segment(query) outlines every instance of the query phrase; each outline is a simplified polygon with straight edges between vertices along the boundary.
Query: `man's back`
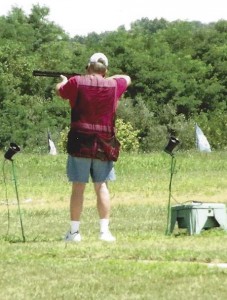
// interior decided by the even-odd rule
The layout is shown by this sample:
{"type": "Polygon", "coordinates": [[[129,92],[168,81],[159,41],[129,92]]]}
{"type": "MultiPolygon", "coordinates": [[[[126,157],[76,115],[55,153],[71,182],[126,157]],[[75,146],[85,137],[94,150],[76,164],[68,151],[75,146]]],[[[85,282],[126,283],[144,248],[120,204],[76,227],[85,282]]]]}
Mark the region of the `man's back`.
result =
{"type": "Polygon", "coordinates": [[[75,106],[75,111],[77,111],[77,114],[80,114],[80,120],[83,121],[83,119],[89,120],[89,123],[98,124],[108,124],[112,119],[113,113],[115,112],[117,99],[116,100],[116,96],[117,82],[113,79],[106,79],[99,75],[86,75],[78,78],[77,87],[78,92],[76,101],[75,106]]]}

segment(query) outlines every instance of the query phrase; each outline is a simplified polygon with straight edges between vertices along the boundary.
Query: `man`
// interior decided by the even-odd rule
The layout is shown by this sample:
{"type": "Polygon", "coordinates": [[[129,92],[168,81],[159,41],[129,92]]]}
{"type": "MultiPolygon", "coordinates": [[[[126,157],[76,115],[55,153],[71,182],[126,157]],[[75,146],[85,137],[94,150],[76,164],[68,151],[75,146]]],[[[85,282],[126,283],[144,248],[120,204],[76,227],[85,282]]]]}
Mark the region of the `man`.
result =
{"type": "Polygon", "coordinates": [[[75,76],[68,79],[61,75],[62,81],[56,85],[57,94],[64,99],[68,99],[71,107],[71,127],[68,136],[67,150],[68,154],[67,167],[67,175],[70,182],[72,182],[72,190],[70,204],[71,227],[65,238],[66,241],[81,242],[80,227],[80,219],[83,207],[84,195],[85,188],[90,175],[94,184],[94,188],[97,198],[97,208],[100,220],[100,239],[103,241],[112,242],[116,240],[109,230],[110,206],[110,197],[107,185],[107,180],[115,180],[113,161],[117,161],[120,145],[115,136],[115,116],[118,100],[131,83],[130,77],[126,75],[116,75],[106,78],[108,63],[107,57],[102,53],[95,53],[91,57],[86,68],[88,74],[81,76],[75,76]]]}

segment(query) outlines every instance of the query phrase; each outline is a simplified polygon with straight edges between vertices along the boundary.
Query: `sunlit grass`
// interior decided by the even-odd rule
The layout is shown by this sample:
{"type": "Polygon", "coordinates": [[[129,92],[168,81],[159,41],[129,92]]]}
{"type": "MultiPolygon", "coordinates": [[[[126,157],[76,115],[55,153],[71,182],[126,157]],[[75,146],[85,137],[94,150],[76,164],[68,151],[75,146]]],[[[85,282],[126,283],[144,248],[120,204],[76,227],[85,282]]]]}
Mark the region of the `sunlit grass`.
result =
{"type": "MultiPolygon", "coordinates": [[[[5,162],[5,173],[0,185],[0,217],[1,221],[0,232],[0,299],[100,299],[128,300],[143,299],[185,299],[189,298],[202,299],[226,299],[227,269],[216,267],[210,267],[209,263],[227,263],[227,233],[219,228],[213,228],[195,236],[188,236],[186,230],[176,228],[171,236],[166,236],[167,207],[171,157],[163,153],[157,153],[138,155],[130,155],[122,154],[116,165],[117,181],[109,184],[112,199],[111,230],[117,238],[117,242],[112,244],[104,244],[98,240],[99,228],[94,191],[91,183],[87,186],[84,211],[81,221],[81,232],[83,239],[81,243],[64,245],[63,237],[69,226],[69,198],[71,187],[65,176],[65,155],[50,156],[28,155],[22,153],[15,156],[16,174],[26,241],[22,242],[21,230],[10,161],[5,162]]],[[[195,152],[193,153],[176,153],[176,166],[172,188],[172,204],[193,200],[213,202],[227,203],[227,190],[226,186],[227,162],[225,153],[217,153],[203,154],[195,152]]]]}

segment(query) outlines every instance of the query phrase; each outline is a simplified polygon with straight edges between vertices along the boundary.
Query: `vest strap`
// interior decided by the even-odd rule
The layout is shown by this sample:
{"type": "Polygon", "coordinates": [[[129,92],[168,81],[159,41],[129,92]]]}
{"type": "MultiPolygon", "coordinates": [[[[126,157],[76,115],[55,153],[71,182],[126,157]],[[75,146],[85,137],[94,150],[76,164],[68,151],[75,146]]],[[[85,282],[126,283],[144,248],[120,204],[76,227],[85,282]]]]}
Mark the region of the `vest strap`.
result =
{"type": "Polygon", "coordinates": [[[104,125],[95,124],[76,122],[72,122],[71,124],[71,128],[79,130],[88,130],[90,132],[96,132],[111,133],[115,132],[114,128],[112,126],[104,125]]]}

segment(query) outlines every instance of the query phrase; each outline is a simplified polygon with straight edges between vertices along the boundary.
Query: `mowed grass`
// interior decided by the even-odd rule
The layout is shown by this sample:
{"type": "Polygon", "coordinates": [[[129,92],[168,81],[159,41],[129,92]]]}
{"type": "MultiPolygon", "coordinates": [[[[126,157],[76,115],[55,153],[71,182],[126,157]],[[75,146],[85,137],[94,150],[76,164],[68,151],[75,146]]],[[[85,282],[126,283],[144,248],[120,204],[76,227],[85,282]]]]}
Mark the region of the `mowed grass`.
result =
{"type": "MultiPolygon", "coordinates": [[[[20,153],[14,157],[14,163],[26,241],[23,244],[21,233],[11,162],[2,160],[1,165],[3,172],[0,188],[0,299],[126,299],[226,299],[227,285],[227,269],[220,267],[222,263],[227,263],[227,233],[219,228],[202,231],[200,235],[189,236],[184,229],[175,228],[172,235],[166,237],[168,194],[171,157],[164,153],[133,155],[122,154],[115,166],[118,181],[109,184],[112,205],[111,230],[117,238],[117,242],[112,244],[103,243],[98,240],[99,226],[94,193],[91,183],[87,186],[84,209],[81,221],[81,232],[83,239],[80,244],[65,244],[62,239],[69,226],[69,214],[68,209],[71,186],[67,181],[65,174],[66,155],[31,155],[20,153]]],[[[172,184],[171,205],[193,201],[227,203],[227,161],[225,152],[213,152],[208,154],[195,152],[178,152],[176,156],[176,166],[172,184]]]]}

